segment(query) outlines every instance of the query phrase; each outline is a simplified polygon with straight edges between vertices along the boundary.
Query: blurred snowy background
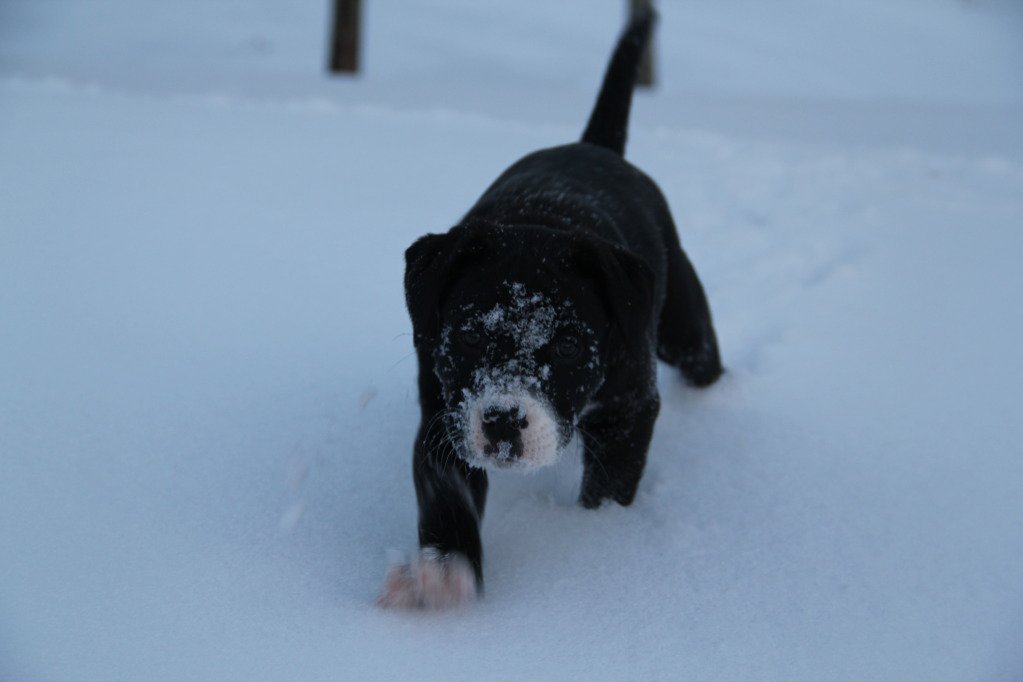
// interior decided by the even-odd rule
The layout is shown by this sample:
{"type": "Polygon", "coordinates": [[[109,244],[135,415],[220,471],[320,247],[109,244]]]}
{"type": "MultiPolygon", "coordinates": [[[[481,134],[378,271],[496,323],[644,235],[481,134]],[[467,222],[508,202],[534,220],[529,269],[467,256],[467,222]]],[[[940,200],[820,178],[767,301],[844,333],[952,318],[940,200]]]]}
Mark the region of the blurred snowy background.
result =
{"type": "Polygon", "coordinates": [[[1012,0],[661,0],[656,49],[658,87],[637,96],[628,156],[659,181],[674,209],[684,243],[707,285],[729,374],[714,389],[694,393],[665,371],[660,382],[664,403],[646,475],[633,508],[576,508],[578,461],[532,477],[496,476],[484,528],[488,596],[468,610],[439,616],[384,613],[371,606],[392,552],[415,545],[415,508],[409,466],[417,409],[401,281],[403,248],[421,233],[449,228],[500,170],[527,151],[577,138],[624,15],[625,0],[365,0],[363,71],[356,79],[324,75],[330,5],[322,1],[0,0],[0,680],[657,679],[1017,680],[1023,678],[1023,324],[1018,311],[1023,279],[1023,7],[1012,0]]]}

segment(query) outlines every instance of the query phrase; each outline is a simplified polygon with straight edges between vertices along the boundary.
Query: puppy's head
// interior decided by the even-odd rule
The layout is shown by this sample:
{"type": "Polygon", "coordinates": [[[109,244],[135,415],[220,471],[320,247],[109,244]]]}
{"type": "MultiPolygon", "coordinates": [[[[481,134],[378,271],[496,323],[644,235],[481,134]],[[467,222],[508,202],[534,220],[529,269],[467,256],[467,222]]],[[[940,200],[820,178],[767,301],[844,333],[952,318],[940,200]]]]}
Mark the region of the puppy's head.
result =
{"type": "Polygon", "coordinates": [[[429,354],[445,405],[444,422],[449,440],[458,455],[471,465],[528,470],[554,463],[572,437],[579,419],[603,383],[608,369],[623,353],[648,352],[647,337],[653,305],[653,277],[646,265],[626,251],[581,233],[536,226],[460,225],[444,235],[426,235],[406,251],[406,295],[417,348],[429,354]]]}

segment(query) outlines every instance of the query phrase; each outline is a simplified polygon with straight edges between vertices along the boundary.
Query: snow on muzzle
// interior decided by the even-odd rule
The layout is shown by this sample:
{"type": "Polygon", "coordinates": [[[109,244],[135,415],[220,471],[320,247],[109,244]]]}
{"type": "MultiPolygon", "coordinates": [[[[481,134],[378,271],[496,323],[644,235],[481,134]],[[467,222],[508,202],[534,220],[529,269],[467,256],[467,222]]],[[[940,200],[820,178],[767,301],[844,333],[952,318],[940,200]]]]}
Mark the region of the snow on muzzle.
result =
{"type": "Polygon", "coordinates": [[[487,466],[528,470],[553,464],[558,458],[562,445],[559,433],[558,419],[550,406],[527,391],[487,391],[469,396],[462,404],[465,443],[464,454],[469,464],[480,467],[487,466]]]}

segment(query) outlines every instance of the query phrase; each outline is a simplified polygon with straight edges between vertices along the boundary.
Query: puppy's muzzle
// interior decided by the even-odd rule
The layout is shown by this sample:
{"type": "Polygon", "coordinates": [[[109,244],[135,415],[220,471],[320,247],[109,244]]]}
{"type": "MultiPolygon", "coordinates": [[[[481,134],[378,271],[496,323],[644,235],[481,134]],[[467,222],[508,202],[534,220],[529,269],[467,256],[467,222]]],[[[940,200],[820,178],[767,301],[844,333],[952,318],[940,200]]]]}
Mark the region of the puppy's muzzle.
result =
{"type": "Polygon", "coordinates": [[[509,407],[493,405],[484,409],[482,419],[482,432],[488,443],[484,446],[484,454],[505,461],[521,457],[523,450],[522,433],[529,425],[525,415],[525,411],[519,404],[509,407]]]}
{"type": "Polygon", "coordinates": [[[463,443],[460,454],[470,465],[481,467],[491,465],[495,467],[528,471],[552,464],[556,461],[564,444],[560,442],[561,431],[555,414],[548,404],[526,390],[513,391],[489,389],[468,398],[461,406],[463,443]]]}

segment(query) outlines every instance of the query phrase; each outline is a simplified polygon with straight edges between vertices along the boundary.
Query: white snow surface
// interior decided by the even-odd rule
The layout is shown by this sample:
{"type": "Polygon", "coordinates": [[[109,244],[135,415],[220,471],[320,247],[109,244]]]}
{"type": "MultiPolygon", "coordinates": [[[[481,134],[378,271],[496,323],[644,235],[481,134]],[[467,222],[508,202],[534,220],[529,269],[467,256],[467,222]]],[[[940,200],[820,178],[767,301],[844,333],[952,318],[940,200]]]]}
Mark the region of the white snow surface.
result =
{"type": "Polygon", "coordinates": [[[1023,678],[1023,320],[1018,311],[1023,288],[1023,71],[1020,8],[1007,0],[660,2],[659,89],[637,96],[628,156],[661,183],[710,297],[728,373],[710,390],[689,390],[671,368],[661,368],[662,410],[636,503],[587,511],[577,507],[578,457],[534,476],[495,474],[484,527],[486,597],[448,613],[394,613],[373,606],[393,556],[414,553],[416,515],[409,460],[418,417],[410,334],[401,287],[403,249],[422,233],[449,228],[500,170],[527,151],[575,139],[586,118],[624,9],[616,0],[424,0],[368,4],[364,74],[355,80],[321,76],[328,3],[8,0],[0,5],[0,680],[675,679],[1017,680],[1023,678]]]}

